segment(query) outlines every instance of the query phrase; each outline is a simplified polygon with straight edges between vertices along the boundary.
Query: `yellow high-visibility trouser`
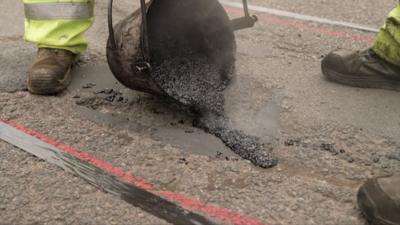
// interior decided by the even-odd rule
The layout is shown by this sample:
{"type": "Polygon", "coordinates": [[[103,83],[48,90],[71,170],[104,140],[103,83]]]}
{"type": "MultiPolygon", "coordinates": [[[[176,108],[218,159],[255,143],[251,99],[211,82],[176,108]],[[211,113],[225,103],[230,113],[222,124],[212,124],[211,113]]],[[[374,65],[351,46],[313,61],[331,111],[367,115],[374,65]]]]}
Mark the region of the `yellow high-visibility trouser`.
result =
{"type": "Polygon", "coordinates": [[[400,3],[396,8],[391,11],[388,16],[385,24],[380,30],[377,36],[374,44],[373,49],[380,57],[393,64],[400,66],[400,3]]]}
{"type": "Polygon", "coordinates": [[[87,42],[84,36],[84,32],[94,23],[94,0],[23,0],[25,13],[25,40],[37,44],[39,48],[51,48],[64,49],[79,54],[86,50],[87,46],[87,42]]]}

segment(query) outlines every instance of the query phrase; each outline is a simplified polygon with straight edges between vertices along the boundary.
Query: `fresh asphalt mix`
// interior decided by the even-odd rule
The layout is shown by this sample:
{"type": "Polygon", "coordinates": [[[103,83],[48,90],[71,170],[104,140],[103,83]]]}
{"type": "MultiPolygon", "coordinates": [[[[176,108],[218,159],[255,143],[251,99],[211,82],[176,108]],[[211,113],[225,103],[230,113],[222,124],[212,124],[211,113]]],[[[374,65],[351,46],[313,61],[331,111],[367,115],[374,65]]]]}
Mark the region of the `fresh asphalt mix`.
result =
{"type": "MultiPolygon", "coordinates": [[[[192,115],[179,107],[140,93],[129,91],[113,83],[102,82],[87,70],[83,73],[77,70],[77,80],[84,82],[61,96],[51,97],[32,96],[24,91],[24,72],[35,49],[21,42],[23,24],[0,22],[7,31],[1,34],[0,43],[3,47],[0,104],[2,117],[13,120],[84,150],[154,184],[158,189],[178,192],[258,218],[269,224],[365,224],[355,205],[355,193],[359,185],[370,176],[399,173],[398,112],[398,92],[354,89],[326,82],[321,77],[319,66],[321,56],[338,47],[356,49],[368,47],[369,42],[350,37],[365,36],[372,40],[373,34],[332,26],[310,23],[306,24],[267,15],[260,15],[260,20],[255,28],[238,32],[237,78],[228,91],[226,98],[228,111],[236,124],[250,133],[263,137],[275,134],[278,146],[274,153],[281,159],[278,166],[269,170],[262,170],[234,157],[221,157],[213,148],[224,150],[222,145],[209,145],[206,156],[190,152],[186,146],[205,146],[194,141],[170,144],[160,128],[180,132],[187,135],[202,133],[191,125],[192,115]],[[113,118],[111,123],[94,118],[99,114],[113,118]],[[91,90],[104,85],[104,92],[91,90]],[[81,114],[83,108],[93,113],[81,114]],[[162,138],[158,141],[152,134],[162,138]]],[[[7,224],[162,224],[166,222],[92,188],[85,183],[3,142],[0,146],[2,158],[0,162],[0,218],[7,224]]],[[[394,1],[348,1],[344,4],[338,1],[324,2],[313,0],[308,2],[278,1],[254,1],[253,4],[321,17],[378,27],[386,14],[393,5],[394,1]]],[[[105,4],[99,1],[97,23],[88,36],[92,46],[80,62],[81,69],[92,65],[104,65],[104,45],[106,36],[104,12],[105,4]]],[[[22,16],[21,6],[13,1],[6,1],[4,15],[9,20],[22,16]]],[[[128,1],[121,1],[118,5],[121,16],[131,11],[125,5],[133,5],[128,1]]],[[[214,141],[213,137],[202,134],[203,142],[214,141]]]]}

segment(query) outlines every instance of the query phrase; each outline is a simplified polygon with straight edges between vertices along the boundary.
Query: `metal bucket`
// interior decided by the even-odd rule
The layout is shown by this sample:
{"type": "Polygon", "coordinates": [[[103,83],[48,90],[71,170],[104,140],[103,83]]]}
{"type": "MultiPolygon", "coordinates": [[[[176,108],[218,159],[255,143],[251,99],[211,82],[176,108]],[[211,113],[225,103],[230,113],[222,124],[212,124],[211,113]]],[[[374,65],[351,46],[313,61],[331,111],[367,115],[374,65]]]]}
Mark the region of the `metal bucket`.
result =
{"type": "MultiPolygon", "coordinates": [[[[191,54],[196,53],[211,59],[225,76],[231,73],[235,63],[236,45],[233,31],[234,29],[223,7],[215,0],[153,0],[145,4],[144,10],[140,8],[113,27],[111,18],[109,22],[110,34],[107,45],[107,59],[112,72],[117,79],[128,88],[153,94],[165,95],[165,93],[151,76],[152,70],[159,66],[165,60],[172,56],[185,58],[187,52],[180,49],[189,49],[191,54]],[[144,18],[141,13],[145,13],[146,17],[144,18]]],[[[112,0],[109,7],[109,15],[112,19],[112,0]]]]}

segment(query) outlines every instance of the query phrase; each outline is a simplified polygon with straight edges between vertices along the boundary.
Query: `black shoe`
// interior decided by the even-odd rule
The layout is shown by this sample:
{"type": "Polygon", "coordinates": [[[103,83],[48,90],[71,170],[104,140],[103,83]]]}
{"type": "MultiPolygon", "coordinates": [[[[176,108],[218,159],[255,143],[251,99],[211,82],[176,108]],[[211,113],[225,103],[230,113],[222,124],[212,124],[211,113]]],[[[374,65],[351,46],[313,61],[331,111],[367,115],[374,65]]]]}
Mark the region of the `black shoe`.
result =
{"type": "Polygon", "coordinates": [[[67,88],[71,81],[71,73],[72,65],[76,57],[76,55],[66,50],[56,49],[40,48],[34,60],[33,64],[28,72],[28,89],[32,94],[48,95],[57,94],[61,92],[67,88]]]}
{"type": "Polygon", "coordinates": [[[376,88],[400,91],[400,67],[391,64],[382,59],[370,49],[368,49],[363,51],[351,52],[344,50],[340,50],[332,52],[325,57],[322,62],[322,71],[328,80],[347,85],[364,88],[376,88]]]}
{"type": "Polygon", "coordinates": [[[367,181],[359,190],[358,195],[358,204],[362,212],[370,223],[373,225],[400,225],[400,176],[395,176],[391,177],[387,177],[377,178],[367,181]]]}

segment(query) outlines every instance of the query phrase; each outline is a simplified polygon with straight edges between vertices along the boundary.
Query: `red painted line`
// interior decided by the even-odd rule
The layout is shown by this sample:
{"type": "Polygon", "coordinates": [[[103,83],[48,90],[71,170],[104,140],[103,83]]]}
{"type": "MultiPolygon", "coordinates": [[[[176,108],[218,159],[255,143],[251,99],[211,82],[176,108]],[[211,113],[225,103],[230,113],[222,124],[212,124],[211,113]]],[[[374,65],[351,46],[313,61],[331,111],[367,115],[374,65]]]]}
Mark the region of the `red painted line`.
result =
{"type": "Polygon", "coordinates": [[[124,172],[121,168],[115,167],[110,164],[98,159],[91,155],[87,153],[65,144],[51,138],[45,135],[33,130],[31,130],[23,126],[13,122],[0,119],[0,121],[5,123],[25,133],[37,138],[42,141],[47,143],[75,157],[88,162],[91,164],[101,168],[110,173],[121,178],[124,181],[132,184],[148,191],[152,191],[154,190],[153,186],[143,180],[135,178],[136,177],[131,176],[124,172]]]}
{"type": "MultiPolygon", "coordinates": [[[[264,13],[256,12],[256,14],[259,20],[268,23],[288,27],[294,28],[307,31],[312,33],[324,35],[341,39],[347,39],[352,41],[371,44],[374,40],[374,36],[368,35],[364,35],[360,34],[360,35],[335,29],[326,28],[315,25],[310,22],[310,23],[298,21],[294,19],[285,19],[282,17],[268,15],[264,13]]],[[[234,14],[236,16],[243,16],[243,11],[232,7],[224,6],[225,10],[230,14],[234,14]]]]}
{"type": "Polygon", "coordinates": [[[267,224],[258,219],[245,215],[240,214],[218,206],[207,204],[201,201],[176,192],[158,191],[149,183],[142,179],[130,175],[120,168],[112,166],[112,165],[97,158],[85,152],[73,147],[56,140],[41,133],[11,121],[5,120],[0,118],[0,121],[21,131],[53,146],[63,151],[63,152],[85,161],[106,171],[120,178],[124,181],[145,190],[174,202],[187,209],[195,210],[203,213],[211,218],[217,219],[226,222],[236,225],[267,225],[267,224]]]}
{"type": "Polygon", "coordinates": [[[180,203],[182,206],[202,212],[208,215],[213,218],[217,218],[222,220],[226,222],[230,222],[236,225],[266,225],[266,223],[261,222],[259,219],[253,218],[236,213],[224,208],[210,205],[208,205],[198,200],[191,199],[182,195],[178,193],[172,192],[159,192],[161,196],[162,196],[172,201],[180,203]]]}

